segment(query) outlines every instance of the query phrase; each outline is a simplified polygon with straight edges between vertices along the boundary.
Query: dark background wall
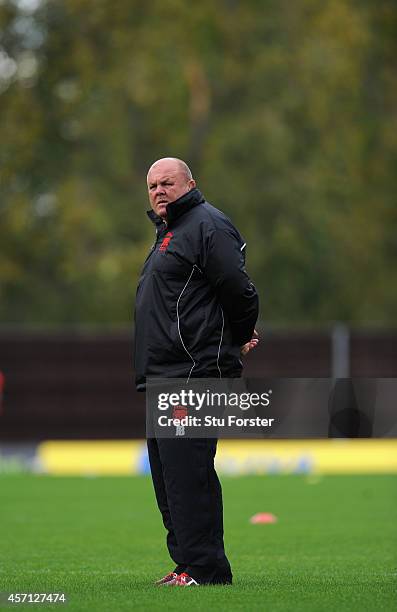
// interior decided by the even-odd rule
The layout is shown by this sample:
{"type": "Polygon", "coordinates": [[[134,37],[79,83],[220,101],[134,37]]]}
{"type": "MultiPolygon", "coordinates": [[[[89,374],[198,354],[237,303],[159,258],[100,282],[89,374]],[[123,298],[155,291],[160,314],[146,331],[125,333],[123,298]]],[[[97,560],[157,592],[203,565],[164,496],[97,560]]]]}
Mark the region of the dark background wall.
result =
{"type": "MultiPolygon", "coordinates": [[[[3,332],[0,336],[0,369],[6,378],[0,417],[0,441],[37,440],[51,438],[124,438],[145,437],[145,396],[135,391],[132,352],[133,341],[132,334],[128,332],[98,335],[67,332],[48,334],[3,332]]],[[[290,332],[273,331],[261,334],[262,340],[257,349],[247,356],[244,374],[248,377],[332,377],[332,332],[310,331],[290,332]]],[[[397,332],[381,332],[357,331],[350,334],[349,345],[350,375],[354,377],[397,377],[397,332]]]]}

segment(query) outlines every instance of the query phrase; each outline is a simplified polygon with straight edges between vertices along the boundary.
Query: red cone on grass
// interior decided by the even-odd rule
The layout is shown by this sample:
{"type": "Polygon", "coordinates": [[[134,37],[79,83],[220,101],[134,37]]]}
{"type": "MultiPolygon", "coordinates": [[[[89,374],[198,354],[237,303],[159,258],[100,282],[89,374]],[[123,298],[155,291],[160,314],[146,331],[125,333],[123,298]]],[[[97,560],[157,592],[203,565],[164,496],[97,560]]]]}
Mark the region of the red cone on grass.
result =
{"type": "Polygon", "coordinates": [[[277,522],[277,518],[274,514],[270,513],[257,513],[250,518],[250,523],[253,524],[266,524],[273,523],[277,522]]]}

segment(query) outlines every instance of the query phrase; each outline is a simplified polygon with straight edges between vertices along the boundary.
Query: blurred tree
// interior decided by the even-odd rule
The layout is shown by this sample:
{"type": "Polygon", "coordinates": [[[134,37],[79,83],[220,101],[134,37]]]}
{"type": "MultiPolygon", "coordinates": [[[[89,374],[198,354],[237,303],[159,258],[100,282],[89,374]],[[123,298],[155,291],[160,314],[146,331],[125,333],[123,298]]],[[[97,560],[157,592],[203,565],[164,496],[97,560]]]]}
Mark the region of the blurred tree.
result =
{"type": "Polygon", "coordinates": [[[397,263],[396,231],[397,79],[395,74],[397,7],[393,1],[302,0],[292,3],[286,0],[201,2],[190,6],[181,0],[128,1],[46,0],[0,0],[0,317],[3,322],[46,324],[77,322],[112,324],[130,321],[136,282],[144,256],[153,238],[153,229],[144,214],[147,203],[144,177],[152,160],[168,154],[188,160],[206,197],[233,218],[248,242],[248,269],[260,291],[263,320],[280,323],[322,323],[335,319],[393,325],[397,306],[397,284],[392,281],[397,263]]]}

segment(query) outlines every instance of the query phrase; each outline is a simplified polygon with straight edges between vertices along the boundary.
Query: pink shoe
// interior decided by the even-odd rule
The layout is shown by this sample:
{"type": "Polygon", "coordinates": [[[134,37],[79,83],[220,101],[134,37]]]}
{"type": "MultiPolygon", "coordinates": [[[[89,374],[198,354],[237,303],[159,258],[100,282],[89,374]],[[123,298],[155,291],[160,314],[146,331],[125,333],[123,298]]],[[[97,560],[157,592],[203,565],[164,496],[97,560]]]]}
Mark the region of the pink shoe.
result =
{"type": "Polygon", "coordinates": [[[171,572],[165,576],[161,579],[155,582],[156,587],[157,586],[174,586],[176,583],[176,579],[178,578],[178,574],[174,573],[176,572],[171,572]]]}
{"type": "Polygon", "coordinates": [[[190,576],[185,572],[176,576],[175,582],[175,586],[181,586],[185,587],[190,586],[199,586],[199,583],[190,576]]]}

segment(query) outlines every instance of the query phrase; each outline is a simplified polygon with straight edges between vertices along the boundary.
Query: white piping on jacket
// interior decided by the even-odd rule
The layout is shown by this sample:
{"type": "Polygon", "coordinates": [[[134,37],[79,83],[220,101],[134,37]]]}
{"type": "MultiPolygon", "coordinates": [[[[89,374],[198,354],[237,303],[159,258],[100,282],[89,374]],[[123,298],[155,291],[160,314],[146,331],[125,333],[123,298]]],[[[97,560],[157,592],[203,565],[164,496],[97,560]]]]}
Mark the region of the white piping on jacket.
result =
{"type": "MultiPolygon", "coordinates": [[[[177,302],[176,307],[177,321],[178,331],[181,342],[184,349],[192,361],[192,365],[186,382],[189,382],[191,375],[193,370],[197,364],[191,354],[188,350],[183,340],[180,329],[179,304],[181,298],[192,277],[194,273],[194,269],[197,268],[202,275],[202,272],[198,266],[194,264],[191,272],[188,279],[179,296],[177,302]]],[[[221,308],[222,320],[221,335],[217,355],[217,366],[219,373],[219,377],[222,378],[221,370],[219,365],[219,361],[221,346],[223,340],[224,324],[224,316],[222,306],[221,308]]]]}
{"type": "Polygon", "coordinates": [[[185,290],[193,275],[196,265],[193,265],[193,267],[189,277],[178,298],[176,306],[177,320],[178,331],[181,342],[184,349],[192,361],[193,363],[189,373],[188,378],[186,382],[189,382],[191,375],[193,370],[196,365],[196,363],[192,356],[186,347],[182,338],[180,329],[179,306],[179,302],[185,290]]]}
{"type": "Polygon", "coordinates": [[[246,247],[246,243],[245,243],[241,246],[240,251],[241,251],[246,247]]]}
{"type": "Polygon", "coordinates": [[[217,358],[217,365],[219,373],[219,377],[222,378],[221,371],[219,364],[219,360],[221,345],[223,340],[224,322],[224,316],[222,306],[221,308],[222,320],[222,324],[220,341],[218,349],[217,358]]]}

